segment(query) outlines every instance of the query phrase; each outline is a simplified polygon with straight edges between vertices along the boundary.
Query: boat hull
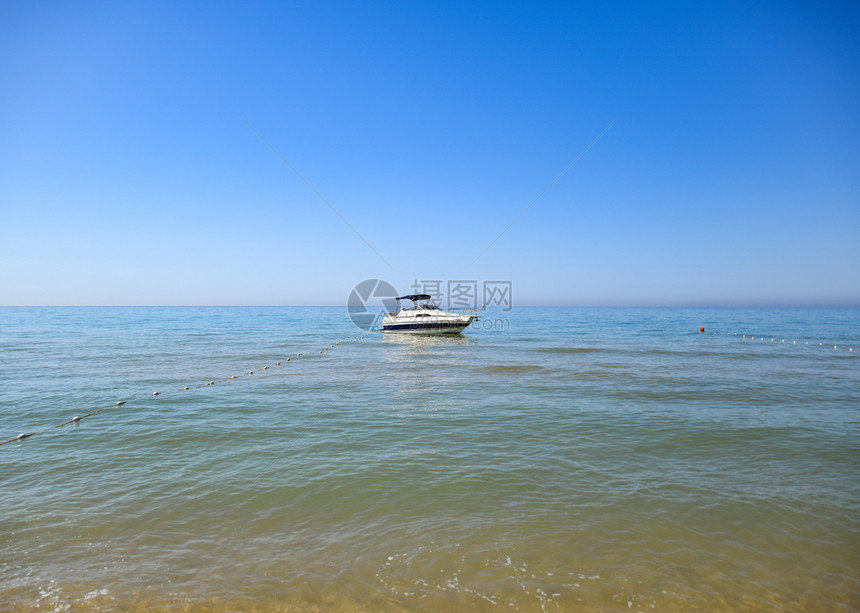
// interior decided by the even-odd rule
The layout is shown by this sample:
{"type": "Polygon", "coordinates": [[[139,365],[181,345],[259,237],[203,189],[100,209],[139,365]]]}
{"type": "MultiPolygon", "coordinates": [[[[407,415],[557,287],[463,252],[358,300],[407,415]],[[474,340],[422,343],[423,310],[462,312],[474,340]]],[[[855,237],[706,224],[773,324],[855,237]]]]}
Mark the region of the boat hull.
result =
{"type": "Polygon", "coordinates": [[[459,334],[470,325],[471,321],[463,321],[450,322],[398,323],[383,324],[383,332],[426,334],[459,334]]]}

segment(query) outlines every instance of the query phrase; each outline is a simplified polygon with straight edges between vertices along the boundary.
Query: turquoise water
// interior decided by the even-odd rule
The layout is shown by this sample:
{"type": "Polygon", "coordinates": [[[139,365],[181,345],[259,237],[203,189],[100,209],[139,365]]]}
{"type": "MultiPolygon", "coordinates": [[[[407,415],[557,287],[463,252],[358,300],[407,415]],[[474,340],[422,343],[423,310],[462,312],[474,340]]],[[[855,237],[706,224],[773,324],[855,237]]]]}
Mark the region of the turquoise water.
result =
{"type": "Polygon", "coordinates": [[[481,326],[456,337],[363,334],[340,308],[6,308],[0,310],[0,442],[35,431],[31,438],[0,445],[0,610],[80,610],[567,611],[574,610],[719,611],[860,610],[860,475],[858,427],[860,392],[860,310],[515,308],[511,313],[487,311],[481,326]],[[95,411],[80,422],[53,427],[95,411]]]}

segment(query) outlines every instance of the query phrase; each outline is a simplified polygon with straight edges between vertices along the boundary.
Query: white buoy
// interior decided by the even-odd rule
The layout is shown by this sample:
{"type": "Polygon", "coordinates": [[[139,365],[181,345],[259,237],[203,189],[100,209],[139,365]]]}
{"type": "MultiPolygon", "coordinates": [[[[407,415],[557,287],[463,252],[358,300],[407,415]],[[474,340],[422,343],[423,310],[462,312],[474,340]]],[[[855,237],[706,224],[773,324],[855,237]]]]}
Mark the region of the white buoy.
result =
{"type": "Polygon", "coordinates": [[[185,390],[187,390],[191,389],[187,386],[186,386],[181,389],[185,390]]]}
{"type": "Polygon", "coordinates": [[[157,391],[152,393],[153,396],[157,396],[161,393],[157,391]]]}
{"type": "Polygon", "coordinates": [[[115,406],[120,406],[125,404],[125,401],[117,401],[116,403],[115,401],[115,406]]]}
{"type": "Polygon", "coordinates": [[[207,385],[214,385],[215,382],[213,381],[209,381],[207,385]]]}
{"type": "Polygon", "coordinates": [[[279,361],[275,363],[277,364],[275,365],[281,365],[281,362],[279,361]]]}
{"type": "Polygon", "coordinates": [[[81,417],[79,416],[74,416],[71,421],[73,422],[77,422],[80,421],[81,417]]]}
{"type": "Polygon", "coordinates": [[[268,370],[269,368],[269,366],[266,366],[262,369],[264,370],[268,370]]]}
{"type": "Polygon", "coordinates": [[[249,370],[248,375],[253,375],[254,373],[254,371],[250,371],[249,370]]]}

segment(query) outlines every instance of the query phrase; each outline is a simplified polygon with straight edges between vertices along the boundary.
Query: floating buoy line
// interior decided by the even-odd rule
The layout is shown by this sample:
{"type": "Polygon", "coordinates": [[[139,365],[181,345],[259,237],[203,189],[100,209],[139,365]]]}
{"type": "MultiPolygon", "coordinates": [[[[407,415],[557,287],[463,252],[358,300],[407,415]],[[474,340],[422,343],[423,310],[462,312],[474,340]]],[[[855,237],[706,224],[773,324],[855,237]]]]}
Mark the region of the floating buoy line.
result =
{"type": "MultiPolygon", "coordinates": [[[[22,433],[11,439],[0,442],[0,446],[19,441],[79,422],[84,419],[98,414],[105,411],[131,403],[136,403],[162,395],[163,391],[154,391],[144,396],[116,401],[111,405],[100,407],[81,415],[76,415],[62,423],[39,430],[22,433]]],[[[175,392],[180,392],[198,389],[255,375],[255,370],[249,370],[246,374],[235,375],[219,380],[211,380],[205,383],[178,388],[175,392]]],[[[325,347],[319,351],[320,356],[346,343],[360,342],[372,334],[380,332],[379,330],[374,330],[352,339],[338,341],[331,345],[325,347]]],[[[272,365],[275,367],[310,356],[302,353],[297,353],[289,357],[283,358],[272,365]]],[[[267,365],[262,367],[263,372],[270,370],[273,366],[267,365]]]]}
{"type": "MultiPolygon", "coordinates": [[[[784,343],[794,345],[818,347],[849,352],[855,352],[854,348],[851,344],[843,345],[821,342],[794,340],[771,336],[767,336],[744,334],[736,332],[730,332],[710,331],[710,335],[725,336],[731,336],[746,340],[762,342],[784,343]]],[[[705,327],[699,329],[699,333],[706,333],[705,327]]]]}

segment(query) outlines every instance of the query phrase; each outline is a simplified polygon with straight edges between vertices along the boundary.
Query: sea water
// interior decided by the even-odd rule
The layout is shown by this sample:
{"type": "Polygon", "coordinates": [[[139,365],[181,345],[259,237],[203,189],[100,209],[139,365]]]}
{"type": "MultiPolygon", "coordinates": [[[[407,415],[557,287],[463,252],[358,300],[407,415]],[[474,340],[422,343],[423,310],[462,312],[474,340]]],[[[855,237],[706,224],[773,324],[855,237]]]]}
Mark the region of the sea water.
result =
{"type": "Polygon", "coordinates": [[[860,429],[860,310],[519,308],[488,312],[460,337],[369,334],[352,323],[345,308],[0,308],[0,441],[38,433],[0,446],[0,610],[574,611],[578,610],[711,611],[827,611],[860,609],[860,429]]]}

